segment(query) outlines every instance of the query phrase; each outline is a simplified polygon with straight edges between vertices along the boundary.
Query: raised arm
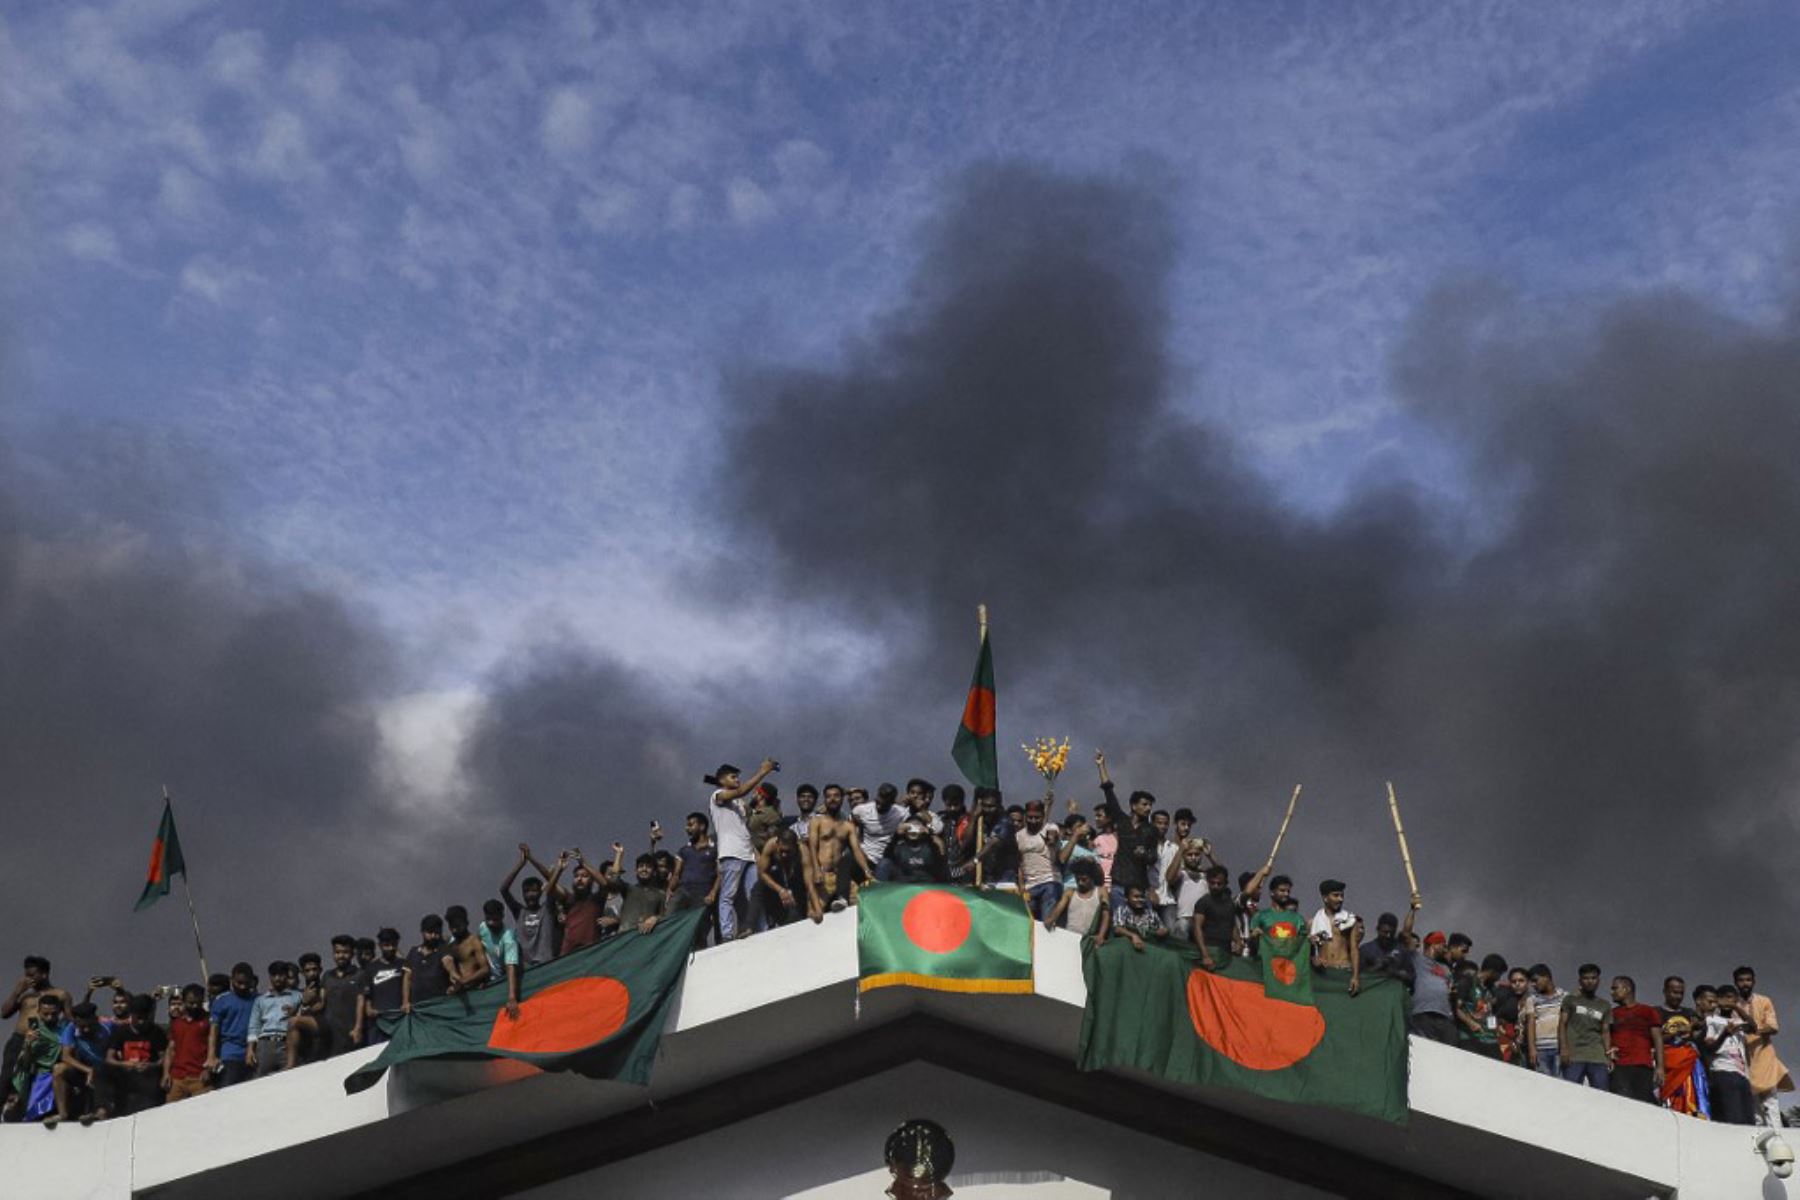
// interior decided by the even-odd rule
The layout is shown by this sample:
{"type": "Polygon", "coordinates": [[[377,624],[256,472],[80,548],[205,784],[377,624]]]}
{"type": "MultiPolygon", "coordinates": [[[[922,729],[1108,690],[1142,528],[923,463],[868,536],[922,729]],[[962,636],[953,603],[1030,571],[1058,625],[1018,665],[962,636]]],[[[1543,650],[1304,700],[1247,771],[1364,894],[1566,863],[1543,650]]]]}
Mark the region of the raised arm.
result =
{"type": "Polygon", "coordinates": [[[737,788],[728,790],[721,788],[714,801],[716,805],[725,806],[753,792],[775,768],[774,760],[764,758],[757,771],[749,779],[741,781],[737,788]]]}
{"type": "Polygon", "coordinates": [[[516,915],[521,907],[511,890],[517,877],[530,860],[531,854],[528,844],[522,842],[518,844],[519,854],[518,858],[509,872],[504,878],[500,886],[500,895],[510,911],[516,915]]]}

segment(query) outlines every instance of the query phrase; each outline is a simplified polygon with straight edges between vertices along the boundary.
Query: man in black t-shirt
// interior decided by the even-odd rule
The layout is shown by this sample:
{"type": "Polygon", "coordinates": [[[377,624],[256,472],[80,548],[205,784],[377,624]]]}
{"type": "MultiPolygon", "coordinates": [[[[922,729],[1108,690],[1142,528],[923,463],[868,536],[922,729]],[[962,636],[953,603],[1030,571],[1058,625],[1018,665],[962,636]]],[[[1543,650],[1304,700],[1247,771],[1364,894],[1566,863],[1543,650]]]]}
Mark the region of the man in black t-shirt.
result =
{"type": "Polygon", "coordinates": [[[421,918],[421,944],[409,951],[406,960],[408,987],[407,999],[402,1011],[410,1011],[411,1006],[447,994],[449,978],[442,961],[445,952],[443,919],[434,913],[421,918]]]}
{"type": "Polygon", "coordinates": [[[331,939],[333,967],[321,975],[319,982],[323,1004],[319,1020],[324,1036],[321,1058],[344,1053],[358,1045],[353,1035],[357,1024],[361,972],[355,961],[355,938],[348,934],[338,934],[331,939]]]}
{"type": "Polygon", "coordinates": [[[1698,1028],[1702,1023],[1696,1009],[1685,1006],[1686,988],[1684,977],[1672,975],[1665,979],[1663,987],[1663,1002],[1658,1008],[1658,1013],[1663,1019],[1666,1027],[1671,1019],[1678,1017],[1685,1018],[1690,1030],[1698,1028]]]}
{"type": "Polygon", "coordinates": [[[132,997],[129,1020],[113,1027],[107,1050],[107,1071],[110,1078],[115,1116],[128,1116],[160,1104],[162,1100],[162,1079],[168,1047],[167,1033],[154,1023],[155,999],[148,994],[132,997]]]}
{"type": "Polygon", "coordinates": [[[1196,902],[1193,915],[1192,936],[1202,955],[1203,965],[1209,969],[1222,969],[1230,960],[1238,908],[1230,889],[1230,874],[1226,867],[1216,864],[1206,870],[1207,892],[1196,902]]]}
{"type": "Polygon", "coordinates": [[[936,839],[932,838],[924,821],[910,816],[899,828],[897,837],[889,846],[887,857],[893,864],[891,878],[894,882],[913,883],[944,882],[948,875],[943,856],[938,849],[936,839]]]}
{"type": "MultiPolygon", "coordinates": [[[[1362,943],[1359,948],[1360,968],[1363,975],[1384,975],[1401,980],[1411,990],[1414,980],[1414,971],[1406,945],[1400,936],[1400,921],[1393,913],[1382,913],[1376,921],[1376,937],[1362,943]]],[[[1411,932],[1412,920],[1409,913],[1406,931],[1411,932]]]]}
{"type": "Polygon", "coordinates": [[[355,1034],[358,1044],[372,1045],[388,1040],[388,1035],[380,1030],[378,1017],[397,1015],[406,1010],[408,966],[398,955],[399,933],[391,928],[382,928],[377,935],[378,957],[359,974],[355,1034]]]}

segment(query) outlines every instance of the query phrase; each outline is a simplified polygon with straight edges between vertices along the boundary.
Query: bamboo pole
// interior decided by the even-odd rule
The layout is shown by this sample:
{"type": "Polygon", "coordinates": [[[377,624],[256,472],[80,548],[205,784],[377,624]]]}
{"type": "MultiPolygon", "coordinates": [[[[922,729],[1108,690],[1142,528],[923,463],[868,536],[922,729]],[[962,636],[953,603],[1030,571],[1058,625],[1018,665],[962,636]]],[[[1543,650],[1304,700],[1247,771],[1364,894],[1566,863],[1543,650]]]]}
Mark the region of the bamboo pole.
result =
{"type": "Polygon", "coordinates": [[[1272,868],[1281,843],[1288,829],[1302,790],[1302,785],[1296,784],[1284,817],[1264,869],[1266,871],[1272,868]]]}
{"type": "Polygon", "coordinates": [[[975,850],[976,856],[974,877],[976,887],[981,888],[983,881],[983,845],[985,836],[984,829],[984,818],[978,814],[976,821],[976,829],[975,850]]]}
{"type": "Polygon", "coordinates": [[[1412,899],[1417,900],[1420,895],[1398,807],[1394,786],[1390,780],[1387,784],[1387,790],[1391,813],[1408,881],[1412,899]]]}

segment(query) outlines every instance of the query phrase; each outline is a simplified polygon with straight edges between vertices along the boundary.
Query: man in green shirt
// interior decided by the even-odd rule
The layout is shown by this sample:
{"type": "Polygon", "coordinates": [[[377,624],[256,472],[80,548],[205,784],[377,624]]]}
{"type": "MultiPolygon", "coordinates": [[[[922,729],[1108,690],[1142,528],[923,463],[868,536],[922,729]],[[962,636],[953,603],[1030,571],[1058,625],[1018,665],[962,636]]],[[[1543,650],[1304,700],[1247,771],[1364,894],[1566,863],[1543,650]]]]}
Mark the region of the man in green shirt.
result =
{"type": "Polygon", "coordinates": [[[1596,994],[1602,973],[1598,965],[1589,963],[1580,966],[1578,976],[1579,992],[1564,997],[1558,1034],[1561,1067],[1563,1079],[1602,1090],[1609,1090],[1609,1074],[1612,1055],[1611,1035],[1613,1019],[1611,1004],[1596,994]]]}
{"type": "Polygon", "coordinates": [[[30,1019],[12,1083],[13,1093],[23,1099],[22,1119],[27,1121],[40,1119],[55,1111],[54,1072],[63,1052],[62,1034],[66,1023],[61,993],[45,992],[38,997],[36,1015],[30,1019]]]}

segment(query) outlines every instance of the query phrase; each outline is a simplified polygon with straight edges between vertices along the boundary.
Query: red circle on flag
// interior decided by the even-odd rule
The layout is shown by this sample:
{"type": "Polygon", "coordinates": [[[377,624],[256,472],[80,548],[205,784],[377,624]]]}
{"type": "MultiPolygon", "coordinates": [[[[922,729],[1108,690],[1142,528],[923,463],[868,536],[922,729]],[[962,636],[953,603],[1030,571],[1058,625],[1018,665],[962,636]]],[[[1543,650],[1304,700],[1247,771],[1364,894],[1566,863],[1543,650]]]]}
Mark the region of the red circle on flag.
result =
{"type": "Polygon", "coordinates": [[[1270,965],[1272,972],[1283,985],[1291,985],[1296,981],[1298,973],[1296,965],[1291,959],[1283,958],[1274,958],[1270,965]]]}
{"type": "Polygon", "coordinates": [[[1266,996],[1261,983],[1234,979],[1197,969],[1188,976],[1187,995],[1189,1014],[1196,1033],[1208,1046],[1240,1065],[1253,1070],[1273,1071],[1288,1067],[1309,1056],[1325,1034],[1325,1021],[1316,1008],[1266,996]]]}
{"type": "Polygon", "coordinates": [[[979,737],[987,737],[994,734],[996,727],[996,707],[995,694],[990,688],[973,687],[969,693],[962,720],[962,725],[979,737]]]}
{"type": "Polygon", "coordinates": [[[972,914],[966,902],[953,894],[927,890],[918,894],[908,902],[902,914],[902,928],[913,943],[928,953],[947,954],[959,948],[968,939],[972,926],[972,914]]]}
{"type": "Polygon", "coordinates": [[[626,1022],[630,1004],[630,991],[622,981],[607,977],[583,977],[552,984],[520,1002],[518,1019],[509,1018],[503,1008],[495,1017],[488,1041],[489,1048],[529,1054],[567,1053],[593,1045],[616,1033],[626,1022]]]}

